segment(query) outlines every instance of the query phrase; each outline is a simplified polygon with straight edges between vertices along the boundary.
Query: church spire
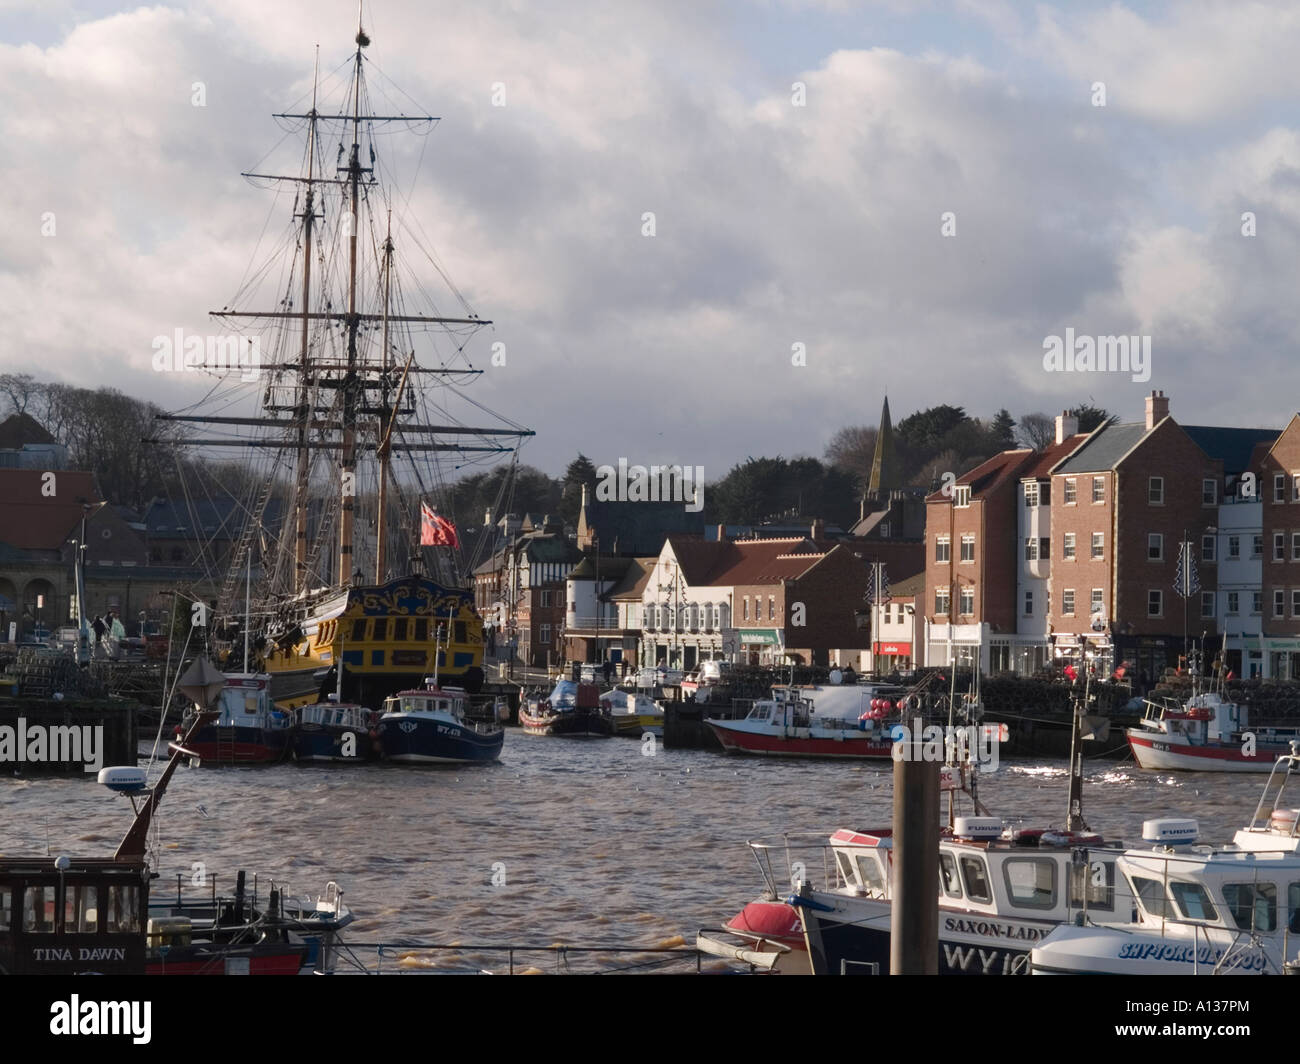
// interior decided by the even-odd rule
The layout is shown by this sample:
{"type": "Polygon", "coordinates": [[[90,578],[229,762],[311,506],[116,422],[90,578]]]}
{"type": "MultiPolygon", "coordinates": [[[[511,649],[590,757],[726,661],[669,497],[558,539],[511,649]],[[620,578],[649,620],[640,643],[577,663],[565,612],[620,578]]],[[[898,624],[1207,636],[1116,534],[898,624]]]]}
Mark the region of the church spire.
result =
{"type": "Polygon", "coordinates": [[[879,498],[898,488],[893,436],[887,395],[884,400],[876,441],[867,493],[869,497],[879,498]]]}

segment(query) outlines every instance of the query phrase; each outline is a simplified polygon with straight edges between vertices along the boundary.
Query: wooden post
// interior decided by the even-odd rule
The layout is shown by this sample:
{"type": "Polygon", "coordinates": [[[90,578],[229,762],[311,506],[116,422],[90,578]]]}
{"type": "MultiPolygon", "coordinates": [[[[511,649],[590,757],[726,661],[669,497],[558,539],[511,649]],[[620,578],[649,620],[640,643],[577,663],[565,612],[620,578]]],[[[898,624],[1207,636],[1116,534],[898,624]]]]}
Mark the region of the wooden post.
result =
{"type": "Polygon", "coordinates": [[[923,747],[920,734],[908,738],[902,748],[909,758],[894,761],[893,852],[890,956],[890,975],[937,975],[938,969],[939,762],[923,760],[923,747]]]}

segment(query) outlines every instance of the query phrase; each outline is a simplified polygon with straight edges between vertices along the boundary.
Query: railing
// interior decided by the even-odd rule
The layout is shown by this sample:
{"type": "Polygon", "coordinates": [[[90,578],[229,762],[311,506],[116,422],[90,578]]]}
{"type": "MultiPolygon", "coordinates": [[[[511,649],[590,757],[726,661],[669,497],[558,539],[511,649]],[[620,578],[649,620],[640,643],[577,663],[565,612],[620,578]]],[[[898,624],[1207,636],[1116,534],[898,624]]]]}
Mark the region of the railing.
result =
{"type": "Polygon", "coordinates": [[[826,832],[796,832],[753,839],[747,843],[759,867],[768,895],[775,900],[795,890],[797,882],[808,881],[817,890],[833,890],[845,885],[826,832]],[[810,878],[809,871],[816,871],[816,856],[819,852],[821,860],[821,882],[810,878]]]}

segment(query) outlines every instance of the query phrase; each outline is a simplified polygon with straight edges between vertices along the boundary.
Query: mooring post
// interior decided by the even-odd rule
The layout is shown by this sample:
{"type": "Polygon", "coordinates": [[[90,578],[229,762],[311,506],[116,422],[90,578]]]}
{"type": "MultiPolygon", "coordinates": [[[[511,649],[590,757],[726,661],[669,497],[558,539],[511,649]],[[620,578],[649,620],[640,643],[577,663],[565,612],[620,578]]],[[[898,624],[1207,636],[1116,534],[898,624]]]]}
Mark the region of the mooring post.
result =
{"type": "Polygon", "coordinates": [[[912,736],[895,747],[895,756],[894,775],[893,840],[890,967],[891,975],[935,975],[938,971],[939,762],[924,759],[920,736],[912,736]]]}

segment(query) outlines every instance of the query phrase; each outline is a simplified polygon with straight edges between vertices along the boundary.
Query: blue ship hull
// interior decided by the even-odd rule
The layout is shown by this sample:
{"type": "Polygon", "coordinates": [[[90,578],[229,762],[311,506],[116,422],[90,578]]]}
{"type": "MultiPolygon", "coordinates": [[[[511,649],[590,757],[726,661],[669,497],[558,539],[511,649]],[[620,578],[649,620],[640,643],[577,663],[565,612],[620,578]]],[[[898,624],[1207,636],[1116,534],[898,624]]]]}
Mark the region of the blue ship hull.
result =
{"type": "Polygon", "coordinates": [[[299,762],[360,763],[376,760],[377,755],[375,750],[376,742],[364,729],[345,727],[331,727],[314,724],[299,724],[294,733],[292,741],[293,757],[299,762]],[[344,752],[352,749],[351,757],[344,752]]]}
{"type": "Polygon", "coordinates": [[[504,731],[498,728],[483,732],[445,716],[420,713],[387,714],[381,718],[378,729],[383,756],[386,760],[410,763],[468,763],[492,761],[498,759],[504,740],[504,731]]]}

